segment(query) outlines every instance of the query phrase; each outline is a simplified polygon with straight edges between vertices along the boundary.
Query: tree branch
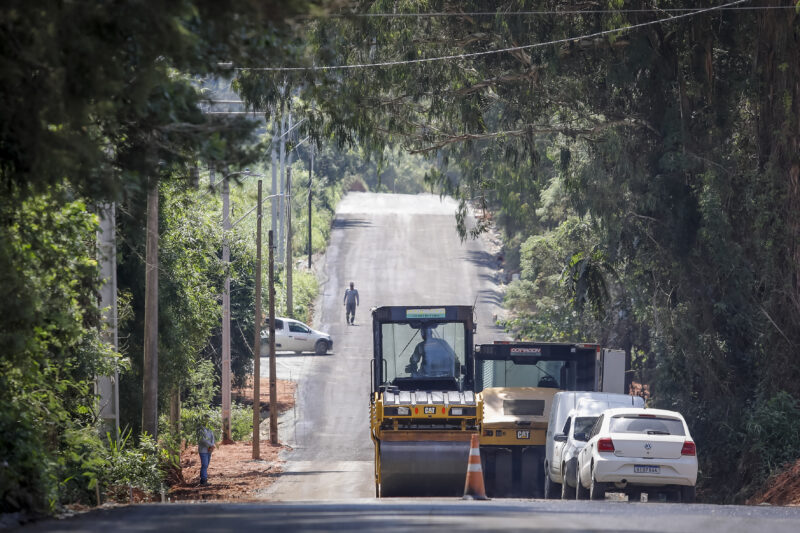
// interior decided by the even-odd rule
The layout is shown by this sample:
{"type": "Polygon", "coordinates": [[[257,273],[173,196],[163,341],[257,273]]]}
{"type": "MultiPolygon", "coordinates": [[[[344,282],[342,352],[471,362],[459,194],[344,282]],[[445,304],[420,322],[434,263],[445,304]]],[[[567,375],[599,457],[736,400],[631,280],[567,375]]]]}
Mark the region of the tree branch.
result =
{"type": "Polygon", "coordinates": [[[467,141],[479,140],[489,140],[501,137],[521,137],[536,134],[561,134],[566,136],[588,138],[607,129],[620,126],[627,127],[643,127],[657,133],[655,129],[645,121],[632,118],[627,118],[608,122],[601,123],[591,128],[576,128],[557,126],[539,127],[529,124],[520,129],[486,133],[449,134],[427,147],[411,150],[411,154],[425,153],[440,149],[451,144],[467,141]]]}

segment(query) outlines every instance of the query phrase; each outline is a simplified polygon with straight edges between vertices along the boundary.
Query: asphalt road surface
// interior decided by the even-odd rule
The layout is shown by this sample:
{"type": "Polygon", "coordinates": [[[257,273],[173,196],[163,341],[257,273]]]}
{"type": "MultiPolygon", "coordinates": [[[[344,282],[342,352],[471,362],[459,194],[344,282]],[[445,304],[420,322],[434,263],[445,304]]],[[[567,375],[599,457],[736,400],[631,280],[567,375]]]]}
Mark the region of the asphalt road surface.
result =
{"type": "MultiPolygon", "coordinates": [[[[325,356],[283,355],[278,358],[278,375],[298,381],[296,409],[281,418],[279,439],[292,447],[285,455],[285,473],[263,494],[264,504],[155,504],[103,509],[63,520],[43,522],[24,528],[28,531],[310,531],[482,531],[491,530],[705,532],[800,531],[800,508],[726,506],[615,502],[522,500],[463,501],[458,499],[374,499],[373,452],[368,423],[371,346],[370,307],[384,305],[412,305],[477,304],[478,331],[475,342],[488,342],[505,337],[503,332],[491,326],[501,300],[495,258],[481,241],[461,242],[455,230],[455,202],[428,195],[412,196],[349,194],[339,206],[323,272],[323,283],[315,327],[333,334],[334,352],[325,356]],[[361,295],[355,326],[346,326],[342,301],[344,290],[351,279],[361,295]]],[[[265,358],[261,368],[269,369],[265,358]]]]}
{"type": "MultiPolygon", "coordinates": [[[[263,494],[266,499],[287,501],[365,498],[374,496],[373,447],[369,433],[370,363],[372,357],[371,308],[386,305],[475,305],[478,324],[476,343],[506,338],[505,333],[494,325],[493,315],[498,313],[502,302],[496,256],[489,251],[484,240],[468,240],[462,243],[455,228],[456,201],[436,195],[398,195],[367,193],[350,193],[339,203],[322,274],[323,283],[314,326],[331,334],[334,341],[334,352],[326,356],[279,356],[278,376],[296,380],[298,384],[295,411],[284,418],[279,427],[279,439],[293,448],[285,455],[284,475],[263,494]],[[352,280],[361,296],[354,327],[346,325],[343,295],[352,280]]],[[[269,370],[266,358],[260,368],[269,370]]]]}
{"type": "Polygon", "coordinates": [[[573,532],[596,531],[635,531],[665,533],[704,532],[749,533],[754,531],[797,533],[800,522],[800,508],[727,506],[577,501],[542,501],[497,500],[482,502],[425,499],[377,501],[373,500],[343,502],[272,503],[254,504],[152,504],[99,510],[60,521],[52,520],[24,528],[28,532],[51,531],[88,532],[92,531],[135,532],[166,531],[170,532],[273,531],[372,531],[391,532],[536,530],[573,532]]]}

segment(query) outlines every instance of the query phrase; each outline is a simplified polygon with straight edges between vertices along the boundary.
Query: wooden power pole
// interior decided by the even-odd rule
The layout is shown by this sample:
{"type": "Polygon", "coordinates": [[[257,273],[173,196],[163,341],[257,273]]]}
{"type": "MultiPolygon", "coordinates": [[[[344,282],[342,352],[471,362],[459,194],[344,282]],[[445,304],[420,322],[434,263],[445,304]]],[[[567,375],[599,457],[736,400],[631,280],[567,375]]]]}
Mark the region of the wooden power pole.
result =
{"type": "Polygon", "coordinates": [[[158,427],[158,276],[158,241],[159,237],[158,230],[159,215],[158,211],[159,197],[158,181],[154,179],[149,188],[147,198],[147,215],[145,293],[144,344],[143,373],[142,430],[157,439],[158,427]]]}
{"type": "Polygon", "coordinates": [[[262,180],[258,180],[257,221],[257,243],[255,294],[255,313],[254,354],[253,397],[253,428],[252,459],[260,459],[260,414],[261,410],[260,393],[260,357],[262,314],[261,302],[262,284],[262,187],[262,180]]]}
{"type": "Polygon", "coordinates": [[[272,445],[278,445],[277,406],[277,391],[276,368],[275,341],[275,303],[274,276],[274,242],[273,231],[270,229],[268,238],[269,254],[269,278],[268,282],[269,300],[269,341],[270,345],[269,349],[270,395],[270,404],[269,408],[270,416],[270,441],[272,445]]]}

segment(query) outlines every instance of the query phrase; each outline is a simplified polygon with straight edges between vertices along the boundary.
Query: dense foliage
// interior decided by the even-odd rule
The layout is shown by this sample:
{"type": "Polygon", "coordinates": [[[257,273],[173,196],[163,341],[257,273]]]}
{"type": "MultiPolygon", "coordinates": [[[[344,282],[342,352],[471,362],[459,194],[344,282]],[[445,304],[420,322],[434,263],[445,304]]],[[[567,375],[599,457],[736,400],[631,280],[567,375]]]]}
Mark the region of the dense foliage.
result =
{"type": "Polygon", "coordinates": [[[0,436],[0,508],[52,508],[59,499],[59,488],[72,469],[72,457],[59,453],[70,448],[80,427],[93,422],[92,378],[96,373],[109,371],[113,355],[99,340],[99,313],[94,296],[96,272],[94,253],[94,221],[81,201],[62,203],[53,198],[67,191],[25,199],[16,193],[0,197],[3,221],[0,227],[0,310],[3,320],[0,342],[2,353],[0,360],[0,436]]]}
{"type": "Polygon", "coordinates": [[[521,269],[522,279],[509,289],[510,326],[521,338],[593,340],[627,349],[636,379],[650,383],[656,405],[676,408],[689,416],[700,452],[703,488],[708,499],[741,501],[782,461],[798,457],[796,424],[775,422],[796,420],[800,370],[794,354],[800,339],[800,68],[800,18],[796,2],[747,2],[747,8],[689,12],[722,4],[676,0],[636,4],[617,0],[585,6],[556,0],[453,1],[358,1],[352,12],[384,15],[340,17],[315,22],[308,55],[293,65],[397,64],[340,70],[244,71],[239,78],[245,94],[256,99],[260,88],[289,81],[317,97],[317,131],[336,135],[343,143],[355,138],[378,154],[386,144],[399,143],[412,151],[435,154],[441,165],[428,178],[442,190],[491,208],[506,237],[508,266],[521,269]],[[415,60],[458,55],[437,62],[415,60]]]}
{"type": "MultiPolygon", "coordinates": [[[[219,230],[212,230],[214,215],[198,208],[191,191],[190,169],[200,161],[221,166],[245,164],[259,155],[251,121],[204,114],[198,77],[216,76],[228,68],[223,62],[290,52],[292,17],[314,10],[317,2],[270,2],[239,0],[225,4],[200,0],[154,3],[126,2],[23,2],[11,0],[0,9],[0,277],[2,327],[0,331],[0,511],[54,511],[65,501],[94,501],[96,488],[139,484],[151,491],[161,481],[163,461],[161,445],[133,432],[110,445],[99,430],[92,380],[120,364],[130,392],[142,387],[131,382],[141,365],[140,340],[132,333],[141,323],[144,222],[144,191],[162,181],[162,259],[169,270],[162,287],[162,385],[167,390],[189,373],[216,323],[221,266],[218,260],[219,230]],[[96,202],[118,201],[121,319],[130,330],[122,332],[122,359],[101,341],[102,326],[97,301],[99,283],[96,256],[96,202]]],[[[127,408],[136,411],[136,393],[122,394],[127,408]]],[[[128,413],[130,425],[135,428],[140,415],[128,413]]]]}

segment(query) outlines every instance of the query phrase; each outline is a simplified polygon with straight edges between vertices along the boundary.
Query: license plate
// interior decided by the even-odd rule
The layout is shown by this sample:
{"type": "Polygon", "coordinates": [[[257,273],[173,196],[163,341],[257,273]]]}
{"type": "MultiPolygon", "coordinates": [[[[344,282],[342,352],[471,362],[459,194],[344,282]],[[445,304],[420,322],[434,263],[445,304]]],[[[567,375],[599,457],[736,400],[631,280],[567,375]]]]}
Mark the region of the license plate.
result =
{"type": "Polygon", "coordinates": [[[646,465],[634,465],[634,473],[645,473],[660,474],[660,466],[646,465]]]}
{"type": "Polygon", "coordinates": [[[435,414],[436,412],[436,407],[424,407],[424,414],[435,414]]]}
{"type": "Polygon", "coordinates": [[[530,439],[530,430],[517,430],[517,439],[530,439]]]}

